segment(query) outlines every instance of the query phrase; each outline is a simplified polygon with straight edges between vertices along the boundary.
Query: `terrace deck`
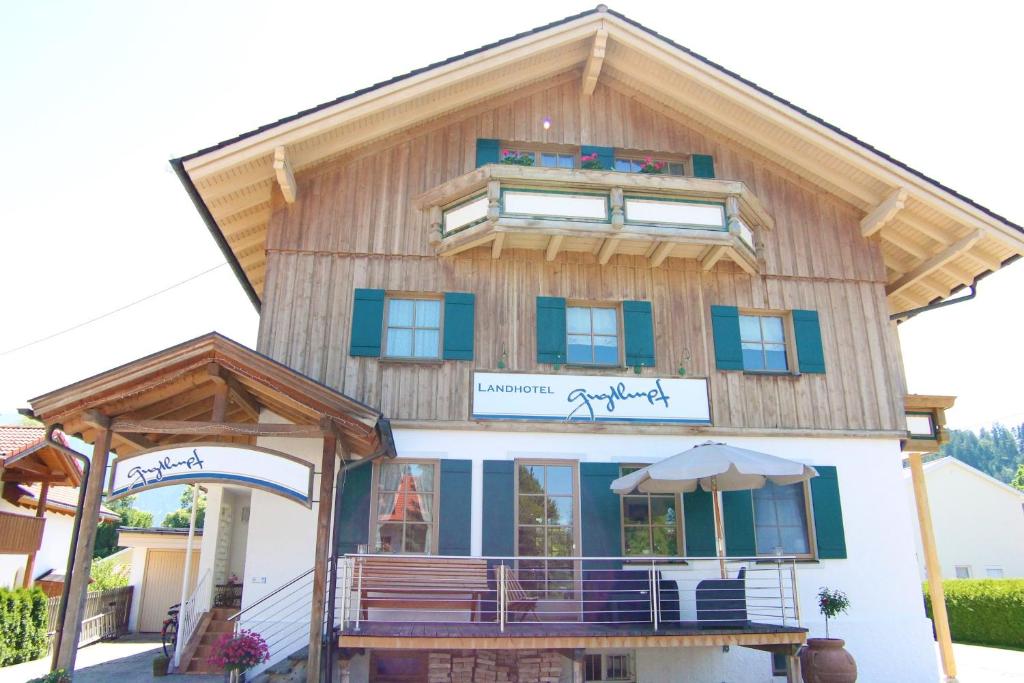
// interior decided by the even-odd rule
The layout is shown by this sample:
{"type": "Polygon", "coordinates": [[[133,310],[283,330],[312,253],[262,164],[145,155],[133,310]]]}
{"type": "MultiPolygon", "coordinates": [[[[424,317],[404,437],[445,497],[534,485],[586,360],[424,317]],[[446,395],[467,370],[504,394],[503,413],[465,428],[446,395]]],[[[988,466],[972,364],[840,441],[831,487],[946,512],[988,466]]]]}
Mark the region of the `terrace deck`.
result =
{"type": "Polygon", "coordinates": [[[656,631],[650,623],[556,623],[544,622],[508,623],[503,633],[496,623],[444,622],[388,622],[373,621],[360,623],[358,631],[351,623],[339,635],[339,646],[344,648],[423,649],[551,649],[617,647],[627,648],[648,647],[694,647],[732,645],[769,649],[780,646],[788,649],[806,642],[807,628],[751,623],[741,628],[716,629],[700,628],[696,622],[661,623],[656,631]]]}

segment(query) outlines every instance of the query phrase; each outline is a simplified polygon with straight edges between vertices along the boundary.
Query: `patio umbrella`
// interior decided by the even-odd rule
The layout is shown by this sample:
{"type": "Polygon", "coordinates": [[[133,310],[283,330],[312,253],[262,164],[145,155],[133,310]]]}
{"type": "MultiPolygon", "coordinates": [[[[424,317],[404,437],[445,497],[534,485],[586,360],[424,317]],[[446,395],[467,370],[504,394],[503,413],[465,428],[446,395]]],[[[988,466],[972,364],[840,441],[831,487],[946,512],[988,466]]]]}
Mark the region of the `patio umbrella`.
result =
{"type": "Polygon", "coordinates": [[[686,493],[695,491],[698,487],[712,494],[716,545],[722,577],[726,579],[722,519],[718,495],[719,491],[732,491],[762,488],[767,480],[778,485],[795,484],[818,475],[813,467],[772,455],[709,441],[619,478],[612,482],[611,489],[620,496],[635,493],[686,493]]]}

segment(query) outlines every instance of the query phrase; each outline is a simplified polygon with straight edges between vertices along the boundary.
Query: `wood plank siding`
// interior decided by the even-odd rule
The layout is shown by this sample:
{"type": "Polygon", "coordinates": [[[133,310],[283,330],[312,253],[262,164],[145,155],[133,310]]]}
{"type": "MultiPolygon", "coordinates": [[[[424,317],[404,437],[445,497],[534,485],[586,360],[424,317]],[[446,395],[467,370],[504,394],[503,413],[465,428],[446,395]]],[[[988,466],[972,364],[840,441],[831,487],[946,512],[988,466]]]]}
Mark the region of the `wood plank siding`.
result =
{"type": "Polygon", "coordinates": [[[696,123],[623,93],[613,78],[604,79],[581,106],[579,74],[572,73],[415,128],[297,175],[297,201],[288,205],[276,189],[267,241],[267,269],[258,349],[272,357],[399,420],[468,420],[472,369],[496,369],[503,356],[507,371],[551,371],[535,362],[535,297],[540,295],[599,301],[650,300],[653,304],[657,366],[643,370],[644,375],[673,376],[683,364],[688,376],[709,377],[714,425],[728,428],[891,431],[903,429],[904,381],[895,328],[888,320],[884,262],[878,244],[860,237],[860,210],[814,187],[786,169],[696,123]],[[706,273],[696,260],[670,258],[654,269],[644,256],[615,255],[602,267],[596,253],[564,252],[548,263],[542,251],[505,249],[495,260],[489,245],[452,256],[437,256],[429,242],[429,216],[413,207],[412,197],[474,168],[477,138],[574,145],[589,144],[642,151],[713,155],[717,178],[743,180],[759,198],[777,225],[761,233],[760,276],[753,277],[725,260],[706,273]],[[359,287],[415,292],[463,291],[476,293],[475,361],[405,364],[348,356],[353,290],[359,287]],[[715,304],[764,309],[814,309],[819,311],[827,372],[819,375],[761,376],[715,370],[709,307],[715,304]],[[543,117],[552,119],[551,131],[542,130],[543,117]]]}

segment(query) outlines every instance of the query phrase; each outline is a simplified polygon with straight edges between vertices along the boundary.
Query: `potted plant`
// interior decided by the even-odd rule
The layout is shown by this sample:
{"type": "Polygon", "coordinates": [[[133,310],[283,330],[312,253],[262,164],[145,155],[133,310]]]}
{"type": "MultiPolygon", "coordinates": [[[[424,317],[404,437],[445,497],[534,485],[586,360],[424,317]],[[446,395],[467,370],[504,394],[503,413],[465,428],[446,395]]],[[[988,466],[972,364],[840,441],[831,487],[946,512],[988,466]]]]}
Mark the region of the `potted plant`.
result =
{"type": "Polygon", "coordinates": [[[155,677],[160,677],[168,675],[169,659],[167,656],[161,654],[156,656],[153,660],[152,665],[152,675],[155,677]]]}
{"type": "Polygon", "coordinates": [[[801,672],[805,683],[854,683],[857,678],[857,668],[854,659],[844,648],[845,643],[842,639],[830,637],[828,620],[848,611],[850,602],[846,594],[839,590],[821,587],[818,594],[818,608],[825,618],[826,638],[808,638],[807,643],[800,651],[801,672]]]}
{"type": "Polygon", "coordinates": [[[210,661],[213,665],[224,669],[225,681],[232,683],[245,683],[245,672],[250,668],[267,661],[270,657],[267,643],[259,634],[249,630],[243,629],[236,633],[226,633],[215,643],[210,661]]]}
{"type": "Polygon", "coordinates": [[[510,165],[533,166],[535,162],[533,154],[523,152],[519,152],[512,150],[506,149],[502,151],[500,163],[510,165]]]}
{"type": "Polygon", "coordinates": [[[605,168],[599,160],[597,151],[590,154],[580,156],[581,167],[582,169],[593,170],[602,170],[605,168]]]}
{"type": "Polygon", "coordinates": [[[646,174],[664,174],[666,167],[666,162],[654,162],[651,156],[646,156],[639,172],[646,174]]]}

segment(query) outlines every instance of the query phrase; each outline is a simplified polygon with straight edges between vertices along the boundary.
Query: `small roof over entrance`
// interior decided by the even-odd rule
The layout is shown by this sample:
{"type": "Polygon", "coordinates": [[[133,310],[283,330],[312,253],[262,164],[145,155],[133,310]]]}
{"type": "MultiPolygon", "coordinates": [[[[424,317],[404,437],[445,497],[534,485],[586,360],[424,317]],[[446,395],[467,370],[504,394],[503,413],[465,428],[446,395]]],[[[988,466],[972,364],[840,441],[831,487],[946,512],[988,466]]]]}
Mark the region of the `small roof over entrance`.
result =
{"type": "MultiPolygon", "coordinates": [[[[71,457],[52,446],[45,439],[46,429],[38,426],[6,425],[0,427],[0,477],[5,483],[20,484],[30,484],[47,483],[53,486],[68,486],[77,487],[81,481],[81,471],[78,465],[71,457]]],[[[54,431],[53,440],[68,446],[67,438],[60,431],[54,431]]]]}
{"type": "Polygon", "coordinates": [[[105,423],[114,431],[112,450],[120,457],[152,448],[193,441],[198,437],[224,443],[253,444],[257,436],[310,436],[331,431],[348,453],[359,457],[381,452],[392,454],[394,447],[389,423],[380,412],[215,332],[197,338],[30,400],[34,415],[48,424],[62,424],[66,432],[80,435],[91,444],[105,423]],[[263,408],[287,420],[292,425],[259,425],[263,408]]]}

